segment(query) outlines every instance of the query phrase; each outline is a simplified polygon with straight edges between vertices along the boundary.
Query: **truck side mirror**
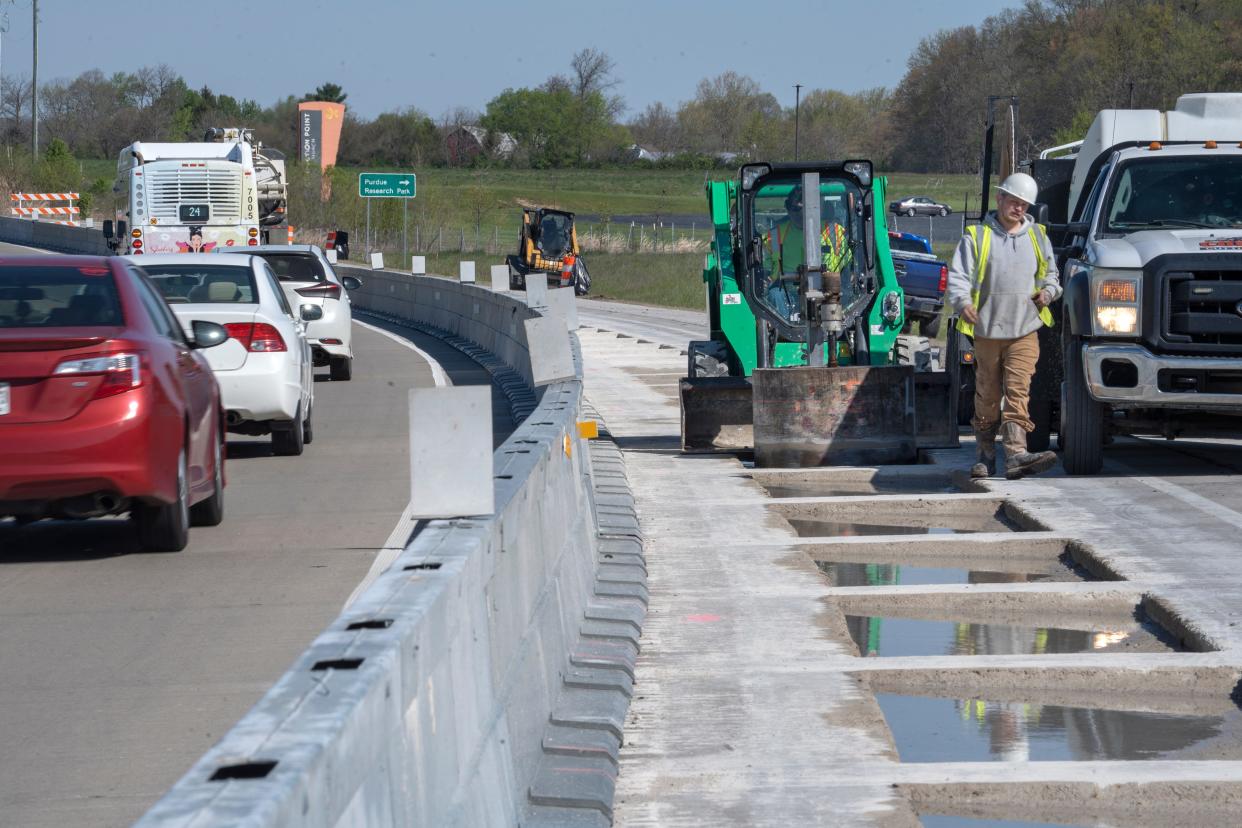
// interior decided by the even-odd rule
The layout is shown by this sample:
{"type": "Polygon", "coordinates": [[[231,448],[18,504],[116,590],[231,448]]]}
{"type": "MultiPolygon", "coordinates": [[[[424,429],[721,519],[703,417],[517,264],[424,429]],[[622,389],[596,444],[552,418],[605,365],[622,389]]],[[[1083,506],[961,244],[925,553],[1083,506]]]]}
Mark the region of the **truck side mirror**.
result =
{"type": "Polygon", "coordinates": [[[115,235],[114,230],[114,224],[112,219],[105,219],[102,224],[102,233],[105,238],[109,240],[113,239],[115,235]]]}
{"type": "Polygon", "coordinates": [[[1035,223],[1047,226],[1048,224],[1049,208],[1047,204],[1043,203],[1036,203],[1032,209],[1032,213],[1035,223]]]}

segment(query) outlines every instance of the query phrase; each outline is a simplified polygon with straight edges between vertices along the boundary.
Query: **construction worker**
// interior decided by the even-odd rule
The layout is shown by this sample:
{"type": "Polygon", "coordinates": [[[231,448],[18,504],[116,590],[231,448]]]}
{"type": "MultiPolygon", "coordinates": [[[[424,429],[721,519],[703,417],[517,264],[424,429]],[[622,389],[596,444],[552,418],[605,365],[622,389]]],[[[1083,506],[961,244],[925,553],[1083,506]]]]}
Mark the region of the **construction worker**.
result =
{"type": "Polygon", "coordinates": [[[969,227],[958,245],[948,274],[947,301],[959,315],[958,330],[974,338],[976,382],[975,413],[972,423],[977,443],[977,461],[969,471],[974,479],[996,474],[995,440],[999,430],[1005,451],[1005,478],[1014,479],[1048,470],[1057,462],[1053,452],[1028,453],[1026,435],[1034,429],[1028,410],[1030,384],[1039,357],[1038,329],[1053,322],[1048,306],[1061,295],[1054,254],[1044,228],[1027,215],[1037,196],[1037,185],[1031,176],[1017,172],[1007,177],[997,188],[997,209],[981,225],[969,227]]]}
{"type": "MultiPolygon", "coordinates": [[[[803,262],[804,248],[802,188],[796,185],[785,199],[786,217],[775,225],[764,237],[765,268],[770,280],[767,292],[769,303],[789,321],[797,321],[798,271],[803,262]]],[[[839,273],[848,268],[853,261],[848,228],[836,218],[830,202],[826,202],[821,232],[821,250],[823,254],[823,268],[839,273]]]]}

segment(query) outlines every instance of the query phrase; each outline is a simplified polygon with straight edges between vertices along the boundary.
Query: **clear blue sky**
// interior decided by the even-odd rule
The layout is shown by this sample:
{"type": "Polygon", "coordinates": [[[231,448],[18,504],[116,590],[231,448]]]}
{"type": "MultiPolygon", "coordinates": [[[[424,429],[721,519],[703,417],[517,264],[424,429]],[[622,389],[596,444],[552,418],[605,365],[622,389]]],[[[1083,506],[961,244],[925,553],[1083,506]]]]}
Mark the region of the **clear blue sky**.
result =
{"type": "MultiPolygon", "coordinates": [[[[301,95],[327,80],[341,84],[349,94],[348,104],[363,117],[413,105],[435,117],[458,105],[480,110],[503,88],[538,85],[550,74],[566,71],[573,52],[589,45],[613,57],[628,119],[657,99],[671,106],[691,97],[699,80],[730,69],[752,77],[786,104],[793,105],[793,84],[853,91],[876,86],[896,86],[919,39],[938,30],[971,24],[1018,4],[1019,0],[793,0],[742,3],[729,0],[635,0],[601,3],[596,0],[438,0],[288,0],[281,2],[219,0],[40,0],[40,79],[67,79],[93,67],[109,73],[166,62],[192,85],[269,104],[288,94],[301,95]]],[[[0,0],[0,9],[9,17],[9,31],[3,35],[2,72],[29,77],[31,66],[31,0],[0,0]]]]}

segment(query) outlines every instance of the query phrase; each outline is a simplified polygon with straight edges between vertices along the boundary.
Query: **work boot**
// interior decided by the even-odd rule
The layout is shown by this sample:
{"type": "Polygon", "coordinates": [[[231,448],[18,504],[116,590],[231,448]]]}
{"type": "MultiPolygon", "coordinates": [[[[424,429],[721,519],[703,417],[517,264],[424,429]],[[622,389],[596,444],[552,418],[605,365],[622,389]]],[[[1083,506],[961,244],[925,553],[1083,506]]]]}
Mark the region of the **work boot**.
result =
{"type": "Polygon", "coordinates": [[[1006,422],[1000,427],[1006,458],[1005,478],[1013,480],[1047,471],[1055,465],[1057,456],[1052,452],[1028,453],[1026,446],[1026,433],[1017,422],[1006,422]]]}
{"type": "Polygon", "coordinates": [[[996,450],[995,443],[996,431],[993,429],[986,432],[975,432],[977,452],[976,463],[970,468],[970,478],[975,479],[981,479],[996,475],[996,450]]]}

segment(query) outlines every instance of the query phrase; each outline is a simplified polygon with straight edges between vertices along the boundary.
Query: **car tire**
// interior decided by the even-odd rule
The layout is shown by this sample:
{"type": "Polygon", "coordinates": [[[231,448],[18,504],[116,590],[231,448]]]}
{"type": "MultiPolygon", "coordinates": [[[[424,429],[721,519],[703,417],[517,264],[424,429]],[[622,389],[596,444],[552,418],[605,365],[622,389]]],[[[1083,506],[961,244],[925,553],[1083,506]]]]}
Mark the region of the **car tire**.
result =
{"type": "Polygon", "coordinates": [[[213,480],[213,492],[211,496],[190,507],[190,526],[217,526],[223,521],[224,513],[224,476],[223,472],[224,454],[224,436],[222,432],[216,437],[213,460],[214,465],[213,480]]]}
{"type": "Polygon", "coordinates": [[[303,452],[305,441],[305,436],[302,417],[299,409],[289,427],[271,431],[273,453],[280,456],[300,456],[303,452]]]}
{"type": "Polygon", "coordinates": [[[307,415],[303,421],[303,440],[304,444],[308,445],[312,443],[314,434],[312,421],[313,413],[313,406],[308,406],[307,415]]]}
{"type": "Polygon", "coordinates": [[[352,357],[332,357],[330,360],[330,379],[333,381],[350,381],[352,378],[352,357]]]}
{"type": "Polygon", "coordinates": [[[1065,336],[1063,398],[1059,436],[1063,465],[1069,475],[1086,475],[1098,473],[1103,465],[1104,419],[1104,406],[1090,396],[1081,357],[1082,339],[1067,332],[1065,336]]]}
{"type": "Polygon", "coordinates": [[[905,213],[907,217],[914,217],[916,214],[915,208],[911,207],[906,209],[905,213]]]}
{"type": "Polygon", "coordinates": [[[187,456],[183,446],[178,458],[176,490],[177,498],[173,503],[152,505],[142,504],[134,509],[132,516],[137,525],[140,541],[146,550],[158,552],[179,552],[188,545],[189,516],[187,456]]]}
{"type": "Polygon", "coordinates": [[[930,339],[936,339],[940,333],[942,322],[942,316],[938,314],[930,317],[925,317],[920,320],[920,329],[921,335],[930,339]]]}
{"type": "Polygon", "coordinates": [[[944,207],[940,207],[939,210],[939,216],[943,217],[947,216],[948,213],[946,208],[944,207]]]}

